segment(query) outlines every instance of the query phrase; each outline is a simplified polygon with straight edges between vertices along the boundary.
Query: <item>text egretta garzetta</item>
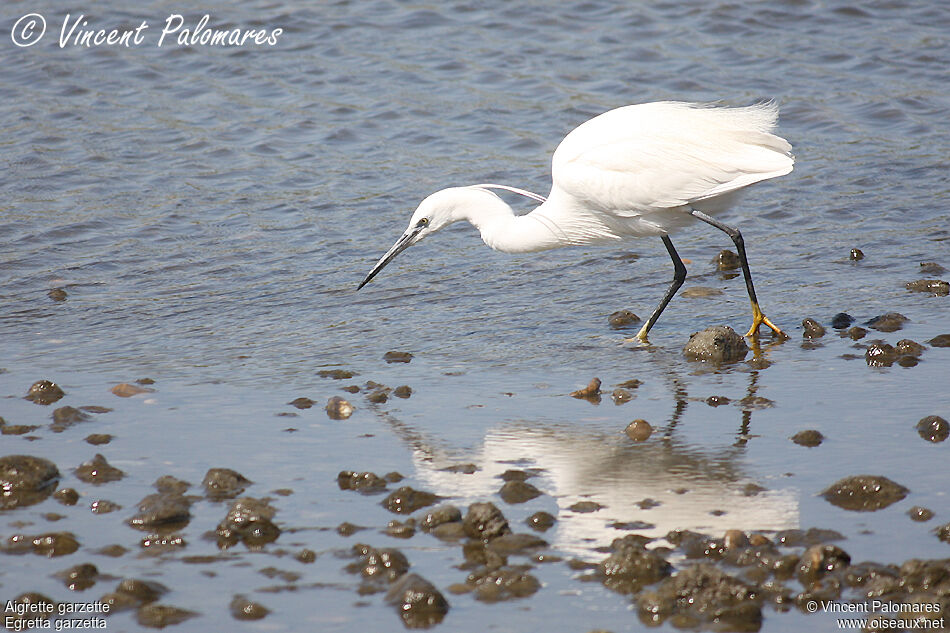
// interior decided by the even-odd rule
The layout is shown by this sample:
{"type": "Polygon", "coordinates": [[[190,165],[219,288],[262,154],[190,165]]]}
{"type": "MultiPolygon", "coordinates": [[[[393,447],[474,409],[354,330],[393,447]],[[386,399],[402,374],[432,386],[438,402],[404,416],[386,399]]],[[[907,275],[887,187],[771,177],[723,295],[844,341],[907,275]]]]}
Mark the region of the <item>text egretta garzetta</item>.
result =
{"type": "Polygon", "coordinates": [[[467,220],[479,230],[485,243],[495,250],[511,253],[535,252],[563,246],[616,242],[631,237],[660,236],[674,264],[674,277],[666,293],[637,336],[642,342],[683,282],[687,271],[668,234],[697,219],[724,231],[736,245],[752,309],[753,323],[746,336],[756,336],[762,323],[781,336],[786,335],[767,318],[758,305],[741,232],[711,217],[732,205],[739,191],[748,185],[790,173],[794,163],[789,142],[771,133],[778,117],[778,107],[772,102],[734,108],[679,102],[655,102],[616,108],[585,122],[569,133],[558,146],[552,158],[553,183],[548,198],[506,185],[484,184],[443,189],[425,198],[412,215],[408,228],[357,287],[362,288],[399,253],[427,236],[456,221],[467,220]],[[542,203],[529,213],[519,216],[492,189],[509,190],[542,203]]]}

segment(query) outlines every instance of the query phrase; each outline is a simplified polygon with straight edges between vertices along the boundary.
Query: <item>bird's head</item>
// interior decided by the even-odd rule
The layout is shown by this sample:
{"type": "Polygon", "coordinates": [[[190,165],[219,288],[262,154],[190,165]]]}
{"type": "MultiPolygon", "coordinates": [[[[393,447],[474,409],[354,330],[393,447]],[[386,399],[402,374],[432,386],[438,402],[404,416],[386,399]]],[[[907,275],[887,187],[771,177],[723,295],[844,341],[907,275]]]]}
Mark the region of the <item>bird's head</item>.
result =
{"type": "Polygon", "coordinates": [[[387,252],[376,264],[356,289],[362,288],[399,254],[415,243],[457,221],[468,218],[467,208],[479,198],[487,195],[497,199],[495,195],[485,190],[472,187],[455,187],[441,190],[430,195],[421,202],[413,214],[406,230],[387,252]]]}

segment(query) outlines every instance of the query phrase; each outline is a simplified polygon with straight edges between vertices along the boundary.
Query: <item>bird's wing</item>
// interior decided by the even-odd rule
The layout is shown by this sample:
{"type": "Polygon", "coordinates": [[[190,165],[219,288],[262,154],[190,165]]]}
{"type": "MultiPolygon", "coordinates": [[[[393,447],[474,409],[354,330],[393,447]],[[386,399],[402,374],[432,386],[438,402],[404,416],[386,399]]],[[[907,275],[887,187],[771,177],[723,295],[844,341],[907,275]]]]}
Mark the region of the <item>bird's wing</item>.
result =
{"type": "Polygon", "coordinates": [[[788,173],[792,168],[791,146],[783,139],[770,133],[777,115],[777,109],[769,103],[743,108],[712,108],[683,103],[662,102],[623,107],[600,115],[576,128],[559,145],[552,160],[553,186],[570,195],[583,206],[623,217],[628,217],[679,206],[725,194],[756,182],[788,173]]]}

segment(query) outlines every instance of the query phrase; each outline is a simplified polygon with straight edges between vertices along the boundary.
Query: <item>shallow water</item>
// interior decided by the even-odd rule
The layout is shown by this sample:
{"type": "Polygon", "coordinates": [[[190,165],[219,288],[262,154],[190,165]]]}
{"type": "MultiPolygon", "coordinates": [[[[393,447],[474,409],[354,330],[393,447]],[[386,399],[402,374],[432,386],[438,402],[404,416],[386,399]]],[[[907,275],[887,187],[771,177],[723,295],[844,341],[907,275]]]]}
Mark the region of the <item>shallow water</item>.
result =
{"type": "MultiPolygon", "coordinates": [[[[226,619],[233,594],[245,594],[274,610],[255,629],[397,629],[397,618],[378,596],[360,596],[340,554],[357,541],[402,548],[416,570],[442,589],[464,580],[459,549],[422,534],[404,542],[378,533],[393,516],[370,498],[336,488],[339,470],[400,471],[411,485],[449,497],[458,505],[492,498],[515,525],[540,508],[559,515],[559,525],[544,535],[554,552],[596,561],[617,520],[651,522],[656,536],[678,527],[711,532],[819,527],[837,529],[854,561],[947,557],[932,528],[946,522],[946,445],[923,442],[913,426],[926,414],[948,417],[950,352],[930,347],[916,367],[870,368],[853,341],[830,330],[831,316],[848,311],[859,323],[891,310],[911,318],[902,331],[865,338],[928,340],[948,331],[947,298],[906,291],[926,261],[948,264],[950,95],[945,88],[950,10],[937,3],[649,3],[522,3],[488,8],[466,3],[436,5],[371,1],[297,10],[279,3],[242,2],[212,16],[212,25],[285,30],[276,47],[224,49],[155,45],[163,21],[178,8],[162,2],[131,10],[104,2],[86,16],[92,29],[151,23],[143,45],[127,48],[59,48],[55,40],[68,9],[48,2],[6,12],[5,29],[30,10],[47,16],[48,34],[34,47],[16,48],[5,34],[0,109],[4,169],[0,170],[0,367],[0,415],[10,424],[48,424],[53,406],[101,405],[115,409],[58,434],[41,427],[37,441],[2,435],[3,452],[49,457],[83,497],[72,509],[52,501],[3,514],[0,535],[70,529],[83,547],[68,558],[3,557],[0,598],[35,589],[57,600],[75,600],[52,573],[86,561],[113,577],[150,577],[172,588],[163,601],[202,614],[176,627],[189,632],[226,619]],[[567,131],[592,115],[626,103],[674,99],[746,104],[766,97],[782,105],[779,130],[795,147],[795,172],[751,189],[727,220],[743,228],[762,306],[792,339],[761,348],[762,362],[715,370],[683,360],[680,351],[690,333],[716,323],[743,329],[750,318],[741,278],[721,275],[709,261],[729,240],[709,227],[692,227],[675,238],[681,256],[690,259],[688,285],[722,289],[721,296],[675,299],[651,334],[652,347],[625,345],[606,317],[621,308],[647,316],[671,278],[670,262],[658,239],[513,257],[489,251],[466,224],[411,249],[357,295],[355,285],[401,232],[417,201],[442,186],[490,181],[547,193],[550,153],[567,131]],[[284,535],[261,554],[236,547],[211,564],[184,560],[219,551],[203,534],[222,520],[227,506],[198,501],[180,553],[140,554],[139,534],[123,523],[164,473],[198,484],[209,467],[233,467],[255,482],[248,495],[294,490],[273,500],[284,535]],[[842,476],[865,473],[887,476],[912,490],[904,501],[872,514],[838,510],[816,495],[842,476]],[[533,481],[547,494],[523,505],[506,506],[494,495],[511,465],[544,469],[533,481]],[[635,377],[643,382],[630,403],[593,405],[566,395],[597,375],[607,388],[635,377]],[[99,452],[128,475],[98,488],[76,480],[70,470],[99,452]],[[339,388],[368,381],[413,387],[412,398],[374,405],[339,388]],[[68,397],[45,408],[21,399],[34,380],[59,382],[68,397]],[[332,395],[346,395],[358,408],[347,422],[329,420],[321,406],[332,395]],[[157,391],[125,400],[109,394],[110,386],[148,376],[157,391]],[[659,428],[651,442],[635,446],[621,432],[636,417],[659,428]],[[799,323],[812,316],[829,329],[816,345],[803,345],[799,323]],[[797,447],[788,436],[811,427],[828,437],[818,448],[797,447]],[[98,497],[123,505],[117,513],[93,516],[87,508],[98,497]],[[340,366],[360,374],[348,382],[319,377],[317,371],[340,366]],[[913,504],[934,509],[935,519],[918,525],[905,515],[913,504]],[[582,497],[607,506],[592,515],[567,510],[582,497]],[[381,357],[389,350],[412,351],[410,364],[386,364],[381,357]],[[347,538],[333,531],[343,520],[372,528],[347,538]],[[89,433],[112,433],[117,439],[98,448],[81,441],[89,433]],[[751,481],[769,490],[750,504],[739,492],[751,481]],[[303,547],[319,553],[314,565],[300,564],[290,555],[303,547]],[[293,583],[260,572],[270,566],[301,574],[293,583]],[[116,559],[95,552],[116,542],[131,550],[116,559]],[[473,476],[440,470],[461,462],[480,467],[473,476]],[[300,412],[286,403],[302,395],[318,403],[300,412]],[[733,403],[711,408],[704,399],[727,395],[733,403]],[[662,504],[647,511],[633,504],[646,497],[662,504]],[[863,249],[865,260],[849,261],[851,248],[863,249]]],[[[445,630],[530,630],[539,620],[562,623],[563,630],[636,628],[628,600],[555,563],[534,570],[545,586],[529,599],[490,605],[452,594],[445,630]]],[[[824,617],[766,611],[765,631],[795,631],[824,617]]],[[[103,579],[80,599],[94,600],[115,586],[103,579]]],[[[128,613],[111,618],[110,629],[136,626],[128,613]]]]}

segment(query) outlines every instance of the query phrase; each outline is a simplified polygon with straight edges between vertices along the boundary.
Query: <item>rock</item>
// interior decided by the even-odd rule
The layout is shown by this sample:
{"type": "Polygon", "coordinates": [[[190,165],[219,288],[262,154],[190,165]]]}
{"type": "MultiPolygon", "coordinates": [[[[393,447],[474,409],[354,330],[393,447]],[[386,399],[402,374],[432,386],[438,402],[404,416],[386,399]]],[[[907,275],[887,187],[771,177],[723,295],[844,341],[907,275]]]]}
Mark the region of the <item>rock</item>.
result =
{"type": "Polygon", "coordinates": [[[934,262],[920,262],[920,273],[927,275],[939,275],[947,272],[947,269],[938,263],[934,262]]]}
{"type": "Polygon", "coordinates": [[[335,380],[339,380],[350,379],[359,374],[348,370],[338,369],[333,369],[331,370],[321,370],[316,373],[321,377],[331,378],[335,380]]]}
{"type": "Polygon", "coordinates": [[[202,483],[208,497],[213,500],[231,499],[244,492],[245,488],[253,483],[242,475],[234,470],[226,468],[212,468],[207,471],[202,483]]]}
{"type": "Polygon", "coordinates": [[[865,353],[866,363],[872,367],[889,367],[901,357],[893,346],[882,341],[876,340],[869,343],[865,353]]]}
{"type": "Polygon", "coordinates": [[[811,339],[815,338],[819,338],[825,335],[825,328],[813,318],[807,318],[802,321],[803,333],[803,337],[811,339]]]}
{"type": "Polygon", "coordinates": [[[110,390],[113,394],[119,397],[126,398],[145,393],[151,393],[155,391],[155,389],[149,388],[127,383],[121,383],[112,387],[110,390]]]}
{"type": "Polygon", "coordinates": [[[611,397],[615,404],[619,406],[633,399],[633,394],[629,391],[625,389],[621,388],[614,389],[611,394],[611,397]]]}
{"type": "Polygon", "coordinates": [[[60,474],[54,463],[43,458],[25,455],[9,455],[0,458],[0,510],[9,510],[14,508],[32,505],[44,500],[49,497],[59,480],[60,474]]]}
{"type": "Polygon", "coordinates": [[[396,608],[406,628],[429,628],[438,624],[443,620],[449,609],[449,605],[445,598],[431,583],[415,573],[406,573],[393,584],[386,593],[385,599],[386,603],[396,608]]]}
{"type": "Polygon", "coordinates": [[[375,494],[383,492],[387,489],[387,484],[386,480],[371,472],[365,472],[341,471],[337,477],[338,487],[342,490],[353,490],[365,494],[375,494]]]}
{"type": "Polygon", "coordinates": [[[56,574],[60,578],[61,578],[68,589],[72,591],[83,591],[93,586],[100,573],[94,564],[87,563],[76,565],[56,574]]]}
{"type": "Polygon", "coordinates": [[[354,410],[353,405],[343,398],[339,396],[334,396],[328,399],[326,407],[326,411],[329,418],[337,420],[344,420],[350,418],[354,410]]]}
{"type": "Polygon", "coordinates": [[[927,341],[931,346],[936,347],[950,347],[950,334],[941,334],[927,341]]]}
{"type": "Polygon", "coordinates": [[[930,442],[937,443],[945,441],[950,433],[950,426],[946,420],[939,416],[933,415],[922,418],[918,423],[916,428],[920,436],[924,439],[930,442]]]}
{"type": "Polygon", "coordinates": [[[740,266],[740,261],[738,255],[734,252],[727,249],[723,249],[713,258],[712,263],[716,265],[717,269],[721,271],[730,270],[737,270],[740,266]]]}
{"type": "Polygon", "coordinates": [[[413,391],[408,385],[397,386],[393,391],[393,395],[398,398],[407,399],[412,395],[413,391]]]}
{"type": "Polygon", "coordinates": [[[913,506],[908,512],[909,517],[916,522],[926,522],[933,518],[934,512],[927,508],[919,506],[913,506]]]}
{"type": "Polygon", "coordinates": [[[500,510],[493,503],[481,502],[471,504],[463,520],[464,533],[471,538],[486,541],[511,532],[508,522],[500,510]]]}
{"type": "Polygon", "coordinates": [[[76,504],[78,502],[79,496],[78,492],[72,488],[64,488],[53,494],[53,497],[63,505],[71,506],[76,504]]]}
{"type": "Polygon", "coordinates": [[[558,519],[549,513],[543,511],[539,511],[527,518],[525,522],[529,527],[537,531],[544,532],[551,528],[558,519]]]}
{"type": "Polygon", "coordinates": [[[572,392],[570,395],[575,398],[599,402],[600,398],[600,392],[601,380],[595,376],[588,384],[585,388],[572,392]]]}
{"type": "Polygon", "coordinates": [[[409,363],[414,356],[408,352],[390,351],[384,354],[383,359],[388,363],[409,363]]]}
{"type": "Polygon", "coordinates": [[[505,567],[494,568],[484,567],[470,574],[466,580],[466,584],[473,593],[476,599],[485,602],[494,602],[527,597],[537,592],[542,585],[533,575],[526,573],[526,569],[522,567],[505,567]]]}
{"type": "Polygon", "coordinates": [[[655,583],[671,574],[673,567],[658,553],[645,548],[642,540],[631,534],[630,537],[616,538],[610,548],[614,551],[600,562],[597,569],[601,581],[608,589],[625,594],[635,594],[648,585],[655,583]]]}
{"type": "Polygon", "coordinates": [[[709,362],[717,364],[736,362],[745,358],[749,349],[744,339],[728,326],[714,326],[693,334],[683,349],[684,355],[690,360],[709,362]]]}
{"type": "Polygon", "coordinates": [[[814,447],[818,446],[823,442],[824,437],[818,430],[808,430],[800,431],[791,437],[792,441],[799,445],[809,447],[814,447]]]}
{"type": "Polygon", "coordinates": [[[828,573],[848,567],[852,558],[842,549],[833,545],[814,545],[805,550],[800,559],[797,572],[799,580],[805,588],[819,581],[828,573]]]}
{"type": "Polygon", "coordinates": [[[93,514],[105,514],[122,509],[120,505],[108,500],[96,500],[90,504],[90,509],[93,514]]]}
{"type": "Polygon", "coordinates": [[[69,532],[54,532],[28,537],[33,552],[50,558],[71,554],[79,549],[79,544],[75,536],[69,532]]]}
{"type": "Polygon", "coordinates": [[[105,483],[122,479],[126,475],[123,471],[110,465],[102,454],[96,454],[93,459],[83,463],[78,467],[74,471],[78,479],[84,482],[99,485],[105,483]]]}
{"type": "Polygon", "coordinates": [[[178,624],[198,615],[198,613],[167,605],[153,604],[146,604],[138,609],[136,617],[138,623],[142,626],[152,628],[164,628],[168,626],[178,624]]]}
{"type": "Polygon", "coordinates": [[[608,320],[610,327],[614,329],[623,329],[635,324],[641,320],[636,314],[628,310],[619,310],[609,315],[608,320]]]}
{"type": "Polygon", "coordinates": [[[508,481],[502,487],[499,493],[504,502],[510,504],[517,504],[526,502],[543,494],[538,488],[528,482],[520,481],[508,481]]]}
{"type": "Polygon", "coordinates": [[[893,312],[889,312],[870,319],[870,320],[864,324],[874,329],[885,332],[893,332],[902,329],[904,324],[910,320],[907,317],[899,313],[893,312]]]}
{"type": "Polygon", "coordinates": [[[548,542],[534,535],[526,533],[507,533],[491,540],[485,545],[486,549],[502,557],[517,555],[528,555],[533,550],[548,547],[548,542]]]}
{"type": "Polygon", "coordinates": [[[40,405],[48,405],[61,399],[65,395],[63,390],[56,384],[48,380],[42,380],[32,384],[24,398],[40,405]]]}
{"type": "Polygon", "coordinates": [[[72,425],[90,420],[91,416],[76,408],[69,406],[56,408],[53,413],[53,423],[49,426],[53,432],[58,433],[63,431],[72,425]]]}
{"type": "Polygon", "coordinates": [[[315,403],[315,401],[309,398],[305,397],[299,397],[288,403],[298,409],[303,410],[311,408],[315,403]]]}
{"type": "Polygon", "coordinates": [[[429,531],[441,525],[448,523],[462,522],[462,517],[460,509],[454,505],[446,504],[438,507],[426,513],[421,522],[421,526],[424,531],[429,531]]]}
{"type": "Polygon", "coordinates": [[[90,434],[83,440],[88,443],[96,446],[110,443],[113,438],[112,434],[90,434]]]}
{"type": "Polygon", "coordinates": [[[706,563],[685,567],[674,576],[665,578],[654,591],[644,591],[636,599],[642,621],[657,625],[672,617],[674,622],[692,622],[692,628],[698,628],[699,623],[706,623],[705,629],[714,625],[715,630],[736,631],[758,631],[762,625],[761,596],[755,587],[706,563]]]}
{"type": "Polygon", "coordinates": [[[867,329],[857,326],[853,326],[847,330],[846,335],[851,339],[856,341],[861,339],[865,337],[868,333],[867,329]]]}
{"type": "Polygon", "coordinates": [[[408,486],[403,486],[390,494],[382,501],[382,505],[390,511],[399,514],[409,514],[424,507],[435,504],[439,501],[440,497],[432,493],[416,490],[408,486]]]}
{"type": "Polygon", "coordinates": [[[832,327],[835,329],[845,329],[849,327],[855,320],[851,315],[843,312],[835,314],[832,320],[832,327]]]}
{"type": "Polygon", "coordinates": [[[862,250],[857,248],[854,248],[850,250],[849,259],[852,261],[858,261],[863,260],[865,256],[862,250]]]}
{"type": "Polygon", "coordinates": [[[138,503],[139,513],[127,520],[130,526],[137,529],[148,530],[159,528],[174,530],[184,527],[191,519],[190,509],[191,501],[178,492],[149,494],[138,503]]]}
{"type": "Polygon", "coordinates": [[[653,432],[653,427],[646,421],[642,419],[637,419],[629,423],[625,430],[626,435],[635,442],[642,442],[648,440],[653,432]]]}
{"type": "Polygon", "coordinates": [[[947,281],[935,279],[923,279],[910,282],[904,285],[909,291],[930,293],[936,296],[947,296],[950,292],[950,285],[947,281]]]}
{"type": "Polygon", "coordinates": [[[940,540],[947,543],[950,543],[950,523],[949,523],[936,527],[935,532],[940,540]]]}
{"type": "Polygon", "coordinates": [[[853,511],[876,511],[887,507],[901,500],[909,493],[908,489],[883,476],[859,475],[844,478],[834,483],[820,494],[828,501],[834,505],[843,509],[853,511]]]}
{"type": "Polygon", "coordinates": [[[217,527],[218,543],[219,548],[224,549],[242,541],[248,548],[259,548],[274,541],[280,536],[281,530],[271,521],[277,510],[263,500],[245,497],[234,501],[225,518],[217,527]]]}
{"type": "Polygon", "coordinates": [[[568,506],[567,509],[580,514],[584,514],[596,512],[606,507],[607,506],[594,501],[580,501],[568,506]]]}
{"type": "Polygon", "coordinates": [[[926,347],[910,339],[900,339],[895,347],[896,352],[900,355],[916,357],[921,356],[926,347]]]}
{"type": "Polygon", "coordinates": [[[347,570],[351,573],[359,573],[363,578],[381,580],[391,582],[408,572],[410,563],[402,552],[393,548],[373,548],[359,543],[354,549],[360,557],[358,561],[347,566],[347,570]]]}
{"type": "Polygon", "coordinates": [[[258,603],[248,600],[246,597],[238,595],[233,598],[229,606],[232,617],[238,620],[243,620],[247,621],[260,620],[270,613],[270,610],[258,603]]]}

